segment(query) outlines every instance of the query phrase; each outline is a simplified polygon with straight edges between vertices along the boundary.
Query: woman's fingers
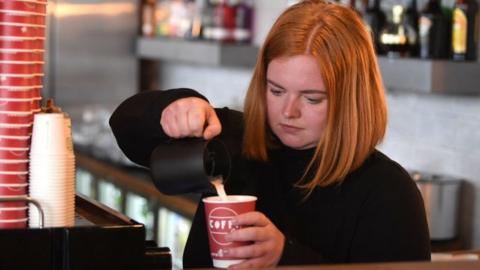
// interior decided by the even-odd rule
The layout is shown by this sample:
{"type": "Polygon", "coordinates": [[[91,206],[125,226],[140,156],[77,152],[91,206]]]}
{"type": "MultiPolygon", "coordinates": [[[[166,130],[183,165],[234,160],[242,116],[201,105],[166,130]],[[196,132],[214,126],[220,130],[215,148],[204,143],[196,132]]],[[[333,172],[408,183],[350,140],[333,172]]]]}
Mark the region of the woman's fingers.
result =
{"type": "Polygon", "coordinates": [[[227,252],[228,256],[248,259],[245,261],[231,268],[256,267],[262,267],[275,266],[280,259],[283,250],[285,238],[282,232],[263,214],[259,212],[250,212],[236,216],[232,221],[234,225],[242,226],[242,228],[231,232],[224,238],[229,241],[252,242],[252,244],[228,249],[227,252]]]}
{"type": "Polygon", "coordinates": [[[210,139],[220,134],[221,130],[221,124],[213,108],[206,112],[208,113],[206,114],[207,124],[208,124],[203,133],[204,140],[205,139],[210,139]]]}
{"type": "Polygon", "coordinates": [[[193,135],[195,137],[202,137],[205,124],[205,114],[202,110],[197,108],[194,108],[187,112],[188,116],[187,117],[188,121],[187,125],[190,132],[184,136],[189,136],[193,135]]]}
{"type": "MultiPolygon", "coordinates": [[[[266,234],[270,236],[262,241],[254,241],[254,243],[250,245],[233,248],[228,249],[228,256],[239,258],[246,259],[245,261],[239,264],[232,266],[231,268],[271,267],[276,265],[280,259],[283,249],[283,245],[284,237],[275,233],[270,234],[266,234]]],[[[270,228],[273,233],[274,227],[270,228]]]]}
{"type": "Polygon", "coordinates": [[[267,252],[266,245],[262,243],[257,243],[249,245],[237,247],[235,248],[231,248],[229,249],[227,254],[232,257],[239,258],[253,258],[260,257],[266,254],[267,252]]]}
{"type": "Polygon", "coordinates": [[[272,222],[262,213],[257,211],[251,211],[253,212],[249,212],[235,216],[235,217],[233,221],[235,225],[248,225],[253,226],[251,225],[258,226],[265,226],[272,222]]]}
{"type": "Polygon", "coordinates": [[[166,107],[162,113],[160,123],[166,135],[173,138],[194,137],[204,137],[205,139],[209,139],[217,135],[221,132],[221,124],[214,110],[209,103],[202,99],[191,97],[193,98],[185,98],[175,101],[166,107]]]}
{"type": "Polygon", "coordinates": [[[226,238],[229,241],[244,241],[242,242],[251,241],[264,241],[268,239],[268,231],[265,230],[266,227],[247,227],[232,232],[227,235],[226,238]]]}

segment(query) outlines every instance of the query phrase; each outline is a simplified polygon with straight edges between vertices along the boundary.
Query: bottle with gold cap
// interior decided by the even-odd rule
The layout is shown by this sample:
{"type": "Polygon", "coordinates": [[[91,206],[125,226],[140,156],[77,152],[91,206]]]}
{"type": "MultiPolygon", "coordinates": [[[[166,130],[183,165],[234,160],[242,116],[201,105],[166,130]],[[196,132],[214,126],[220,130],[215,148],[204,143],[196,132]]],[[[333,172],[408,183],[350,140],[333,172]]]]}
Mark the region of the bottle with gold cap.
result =
{"type": "Polygon", "coordinates": [[[392,9],[392,13],[389,17],[389,21],[385,27],[380,34],[380,43],[383,48],[385,48],[389,57],[401,57],[408,56],[410,47],[409,42],[410,36],[413,32],[409,25],[405,24],[404,20],[405,10],[402,5],[394,5],[392,9]]]}
{"type": "Polygon", "coordinates": [[[452,56],[454,60],[469,60],[473,61],[477,59],[477,49],[479,26],[479,20],[478,3],[474,0],[456,0],[453,11],[452,22],[452,56]]]}

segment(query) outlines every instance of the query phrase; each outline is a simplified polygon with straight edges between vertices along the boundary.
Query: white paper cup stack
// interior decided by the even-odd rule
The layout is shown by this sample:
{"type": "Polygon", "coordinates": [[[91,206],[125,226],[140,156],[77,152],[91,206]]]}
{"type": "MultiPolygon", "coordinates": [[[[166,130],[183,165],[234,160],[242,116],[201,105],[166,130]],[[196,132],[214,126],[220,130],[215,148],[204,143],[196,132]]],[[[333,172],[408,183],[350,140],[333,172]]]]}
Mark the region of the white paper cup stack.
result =
{"type": "MultiPolygon", "coordinates": [[[[73,148],[71,145],[71,128],[68,126],[69,120],[65,120],[64,114],[59,113],[41,113],[35,114],[34,119],[30,156],[30,197],[37,200],[43,208],[45,216],[44,226],[49,227],[57,227],[74,226],[74,221],[75,207],[74,203],[75,193],[75,173],[73,148]]],[[[29,210],[29,227],[38,227],[38,212],[32,205],[29,210]]]]}

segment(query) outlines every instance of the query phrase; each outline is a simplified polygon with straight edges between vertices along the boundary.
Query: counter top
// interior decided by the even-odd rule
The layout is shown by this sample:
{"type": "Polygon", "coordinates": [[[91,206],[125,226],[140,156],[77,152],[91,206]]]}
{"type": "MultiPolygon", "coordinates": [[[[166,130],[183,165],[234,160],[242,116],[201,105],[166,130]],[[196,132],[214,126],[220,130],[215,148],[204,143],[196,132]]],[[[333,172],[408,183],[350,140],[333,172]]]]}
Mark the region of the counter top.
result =
{"type": "Polygon", "coordinates": [[[347,264],[323,265],[297,266],[285,266],[274,268],[281,270],[480,270],[480,261],[450,261],[448,262],[403,262],[381,263],[369,263],[347,264]]]}
{"type": "Polygon", "coordinates": [[[379,263],[357,264],[324,265],[306,266],[279,267],[279,269],[286,270],[380,270],[448,270],[480,270],[480,261],[459,261],[455,262],[451,262],[413,262],[391,263],[379,263]]]}

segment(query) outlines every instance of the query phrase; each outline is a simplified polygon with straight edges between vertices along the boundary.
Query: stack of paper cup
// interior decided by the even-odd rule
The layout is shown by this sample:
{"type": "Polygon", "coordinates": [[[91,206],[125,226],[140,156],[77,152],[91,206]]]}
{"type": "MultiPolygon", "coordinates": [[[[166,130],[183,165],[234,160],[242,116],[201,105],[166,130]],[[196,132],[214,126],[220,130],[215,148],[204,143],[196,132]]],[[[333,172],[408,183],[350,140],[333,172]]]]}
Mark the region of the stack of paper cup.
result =
{"type": "MultiPolygon", "coordinates": [[[[44,225],[47,227],[61,227],[74,225],[74,200],[75,196],[74,173],[74,161],[72,148],[69,144],[71,143],[71,136],[68,125],[68,120],[66,121],[63,114],[59,113],[40,113],[34,115],[34,120],[32,138],[30,156],[30,197],[39,201],[44,211],[45,219],[44,225]]],[[[30,207],[29,216],[29,223],[30,227],[37,227],[39,219],[38,212],[34,207],[30,207]]]]}
{"type": "MultiPolygon", "coordinates": [[[[30,146],[30,136],[32,128],[32,112],[30,106],[30,101],[24,102],[13,99],[13,101],[0,98],[0,197],[28,196],[28,164],[29,162],[28,153],[30,146]]],[[[24,202],[2,202],[0,205],[0,228],[25,228],[27,225],[27,204],[24,202]]],[[[0,89],[0,97],[8,90],[0,89]]]]}
{"type": "Polygon", "coordinates": [[[45,24],[47,0],[11,0],[11,1],[0,1],[0,104],[4,105],[0,109],[4,115],[9,110],[11,115],[26,115],[28,112],[40,110],[40,93],[42,88],[45,44],[45,36],[46,22],[45,24]]]}
{"type": "MultiPolygon", "coordinates": [[[[27,224],[27,207],[26,203],[22,202],[7,202],[3,203],[0,203],[0,228],[25,228],[27,224]]],[[[25,173],[12,174],[2,173],[0,176],[0,196],[4,197],[23,196],[27,196],[27,189],[28,183],[27,174],[25,173]]]]}
{"type": "MultiPolygon", "coordinates": [[[[30,146],[30,137],[32,129],[33,114],[40,111],[41,93],[42,88],[45,45],[46,15],[47,0],[10,0],[8,1],[0,1],[0,196],[4,197],[15,196],[27,196],[28,184],[28,153],[30,146]]],[[[0,228],[11,228],[26,227],[27,221],[27,203],[8,203],[0,203],[0,228]]]]}

